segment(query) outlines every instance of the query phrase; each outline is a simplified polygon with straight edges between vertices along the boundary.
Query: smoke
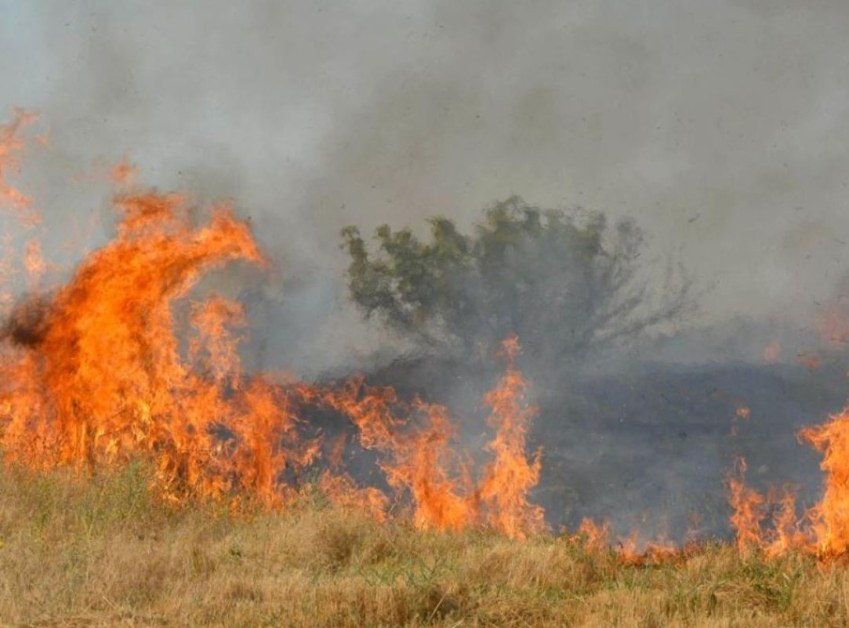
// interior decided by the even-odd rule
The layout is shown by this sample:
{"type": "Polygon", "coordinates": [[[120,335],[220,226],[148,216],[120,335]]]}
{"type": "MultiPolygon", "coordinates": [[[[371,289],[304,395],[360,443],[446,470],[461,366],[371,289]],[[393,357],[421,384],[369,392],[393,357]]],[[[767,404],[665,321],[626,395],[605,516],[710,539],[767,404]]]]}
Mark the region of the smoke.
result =
{"type": "MultiPolygon", "coordinates": [[[[770,342],[782,345],[781,362],[793,362],[805,349],[817,305],[837,294],[847,266],[845,173],[849,167],[845,39],[849,8],[844,2],[634,0],[618,2],[433,2],[208,2],[201,8],[170,2],[4,2],[0,28],[3,107],[15,104],[38,110],[49,128],[50,148],[32,152],[21,187],[34,191],[45,217],[44,252],[51,261],[70,263],[109,234],[108,183],[90,185],[127,150],[146,184],[185,191],[199,202],[231,197],[254,224],[262,245],[279,266],[272,274],[244,273],[213,278],[214,286],[245,297],[253,323],[247,365],[290,368],[307,377],[356,364],[393,341],[362,320],[346,299],[338,231],[349,223],[368,233],[381,222],[421,229],[425,217],[443,213],[467,230],[478,218],[482,207],[516,193],[539,206],[588,208],[631,217],[652,237],[647,261],[675,254],[698,284],[711,287],[693,324],[703,330],[658,341],[655,358],[676,363],[756,361],[770,342]]],[[[815,421],[838,394],[819,392],[786,423],[815,421]]],[[[540,419],[555,427],[567,424],[562,411],[540,419]]],[[[652,442],[633,442],[634,451],[653,451],[652,442]]],[[[589,457],[621,455],[617,445],[589,457]]],[[[445,386],[445,397],[473,397],[445,386]]],[[[796,382],[806,371],[801,367],[785,377],[796,382]]],[[[577,399],[603,396],[572,390],[577,399]]],[[[680,375],[650,376],[668,383],[680,375]]],[[[640,413],[661,412],[650,403],[640,413]]],[[[592,416],[589,406],[573,416],[592,416]]]]}
{"type": "MultiPolygon", "coordinates": [[[[420,2],[206,4],[203,11],[170,3],[120,4],[102,2],[7,4],[3,19],[5,105],[20,104],[40,110],[53,130],[51,159],[85,170],[94,158],[116,158],[128,149],[149,184],[188,190],[201,197],[233,197],[250,212],[289,278],[309,273],[315,281],[336,285],[344,261],[335,249],[339,225],[420,224],[423,217],[441,212],[469,225],[484,205],[517,192],[533,203],[552,206],[576,205],[635,216],[661,253],[678,248],[695,277],[715,286],[703,316],[710,322],[735,314],[758,316],[776,312],[802,321],[844,268],[843,174],[847,167],[845,111],[849,99],[840,79],[848,9],[840,2],[675,3],[653,0],[600,5],[596,3],[420,2]]],[[[343,316],[335,296],[316,300],[320,316],[343,316]]],[[[76,212],[65,194],[42,202],[57,212],[76,212]]],[[[67,171],[53,187],[66,185],[67,171]]]]}

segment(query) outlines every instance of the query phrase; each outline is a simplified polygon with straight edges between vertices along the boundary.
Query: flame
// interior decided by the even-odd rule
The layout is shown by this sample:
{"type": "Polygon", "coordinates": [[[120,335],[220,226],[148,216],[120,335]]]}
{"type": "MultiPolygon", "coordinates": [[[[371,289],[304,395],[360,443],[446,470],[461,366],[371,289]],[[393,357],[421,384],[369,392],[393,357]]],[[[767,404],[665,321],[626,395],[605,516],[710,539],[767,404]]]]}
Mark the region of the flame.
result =
{"type": "Polygon", "coordinates": [[[530,462],[525,453],[527,428],[536,411],[525,402],[527,384],[515,365],[515,359],[520,349],[517,337],[509,337],[503,344],[508,369],[496,387],[484,397],[492,412],[487,422],[498,430],[486,449],[494,454],[494,460],[487,465],[477,487],[473,486],[468,466],[451,446],[456,433],[445,407],[416,400],[411,404],[402,403],[391,388],[378,389],[368,388],[360,378],[350,380],[344,389],[331,392],[328,397],[332,405],[347,414],[359,429],[360,440],[365,447],[390,452],[391,458],[380,463],[389,484],[397,492],[410,492],[414,506],[413,522],[421,529],[458,530],[481,525],[494,529],[511,538],[519,539],[544,530],[544,510],[528,502],[528,492],[538,483],[541,466],[539,451],[530,462]]]}
{"type": "MultiPolygon", "coordinates": [[[[206,223],[195,224],[190,217],[197,214],[181,195],[139,192],[134,183],[136,171],[125,158],[112,170],[113,182],[123,190],[113,201],[118,217],[114,240],[84,258],[66,285],[35,293],[49,265],[43,260],[37,239],[29,242],[23,259],[34,293],[15,302],[0,333],[0,444],[5,462],[42,470],[66,465],[83,472],[123,464],[137,457],[149,460],[155,468],[154,489],[166,500],[178,505],[192,499],[228,501],[234,509],[248,502],[281,509],[310,492],[300,478],[325,450],[321,436],[311,432],[302,412],[308,407],[333,409],[350,418],[364,447],[379,450],[386,480],[398,499],[409,497],[415,526],[425,529],[456,530],[485,525],[517,539],[542,528],[543,511],[527,501],[527,492],[537,483],[540,467],[539,453],[531,463],[524,457],[525,435],[533,411],[525,405],[526,384],[513,363],[519,340],[507,340],[508,372],[486,401],[493,408],[490,423],[498,431],[489,447],[496,457],[475,486],[467,454],[459,453],[456,430],[446,407],[416,399],[406,403],[390,388],[372,388],[359,376],[337,386],[320,387],[269,374],[243,372],[238,348],[248,321],[242,305],[217,294],[195,300],[193,290],[203,274],[237,260],[262,267],[268,265],[249,228],[228,206],[213,207],[206,223]],[[185,326],[175,312],[188,312],[185,326]]],[[[343,507],[363,509],[384,520],[390,498],[376,487],[360,487],[342,466],[345,434],[329,445],[329,459],[314,485],[322,495],[343,507]]],[[[21,113],[10,125],[0,128],[0,198],[17,210],[30,207],[30,199],[7,183],[2,175],[18,165],[17,156],[25,145],[18,131],[34,118],[21,113]]]]}
{"type": "Polygon", "coordinates": [[[132,187],[135,183],[138,175],[138,169],[130,163],[129,158],[125,155],[110,171],[110,178],[116,186],[132,187]]]}
{"type": "Polygon", "coordinates": [[[38,220],[37,215],[30,211],[32,200],[18,189],[9,183],[7,177],[10,172],[16,172],[19,168],[19,156],[25,146],[25,142],[21,134],[23,127],[32,123],[37,119],[37,115],[17,108],[13,108],[13,120],[8,124],[0,126],[0,206],[6,206],[12,209],[22,224],[29,226],[36,224],[38,220]]]}
{"type": "Polygon", "coordinates": [[[738,424],[737,420],[748,421],[751,417],[751,410],[748,406],[738,403],[731,425],[731,432],[732,436],[737,436],[738,432],[738,424]]]}
{"type": "Polygon", "coordinates": [[[773,341],[764,348],[763,355],[763,361],[768,364],[773,364],[777,363],[781,355],[782,347],[778,341],[773,341]]]}
{"type": "MultiPolygon", "coordinates": [[[[204,272],[236,258],[261,265],[262,257],[246,225],[234,218],[229,208],[217,208],[207,226],[191,227],[182,197],[151,194],[119,198],[116,205],[123,214],[115,241],[85,259],[69,284],[57,291],[51,301],[22,305],[25,316],[13,322],[18,339],[26,337],[26,347],[11,345],[4,360],[3,402],[12,410],[6,415],[2,443],[7,460],[43,467],[66,465],[90,468],[124,462],[144,451],[156,460],[161,491],[172,498],[185,491],[215,498],[246,484],[265,499],[271,499],[275,473],[284,466],[286,455],[275,445],[296,421],[281,390],[257,377],[243,383],[233,340],[228,330],[242,322],[240,307],[217,297],[195,307],[192,320],[198,331],[190,352],[205,369],[200,372],[180,356],[171,304],[186,295],[204,272]],[[217,427],[231,433],[230,444],[213,435],[217,427]],[[42,439],[30,439],[33,433],[42,435],[42,439]]],[[[295,459],[309,459],[302,451],[295,459]]]]}
{"type": "Polygon", "coordinates": [[[332,405],[347,414],[359,429],[360,440],[364,447],[390,452],[391,458],[380,463],[391,487],[399,492],[410,491],[414,505],[414,524],[421,529],[459,530],[474,524],[478,520],[468,474],[448,443],[455,433],[444,407],[415,400],[411,406],[402,402],[391,388],[376,389],[365,386],[362,378],[354,378],[341,390],[331,392],[328,397],[332,405]],[[416,417],[423,417],[422,426],[411,425],[416,417]]]}
{"type": "Polygon", "coordinates": [[[587,551],[596,553],[608,551],[613,548],[622,564],[636,566],[661,563],[676,559],[686,554],[686,548],[681,548],[661,539],[641,541],[641,536],[638,530],[634,530],[624,537],[620,537],[613,543],[612,527],[609,521],[603,521],[599,523],[589,518],[583,518],[575,535],[566,535],[570,542],[582,545],[587,551]]]}
{"type": "MultiPolygon", "coordinates": [[[[15,300],[4,294],[5,322],[0,331],[0,446],[4,462],[41,470],[64,466],[86,472],[143,457],[156,469],[152,488],[167,501],[180,505],[192,499],[225,501],[235,509],[248,501],[269,508],[285,508],[315,490],[341,507],[368,512],[381,521],[388,519],[392,502],[408,503],[414,525],[421,529],[456,531],[483,526],[516,540],[545,531],[544,510],[529,499],[541,476],[541,450],[528,455],[527,438],[537,408],[528,402],[530,386],[515,364],[521,348],[515,335],[502,342],[506,372],[484,399],[493,436],[484,449],[492,458],[477,473],[446,407],[418,399],[404,401],[390,388],[370,387],[360,375],[338,385],[316,386],[270,373],[244,373],[238,351],[248,320],[241,304],[216,294],[198,300],[194,290],[203,274],[235,261],[265,267],[268,263],[249,228],[228,206],[212,207],[205,222],[193,222],[194,210],[181,195],[137,191],[134,180],[136,170],[124,159],[113,171],[114,182],[123,191],[114,201],[118,217],[114,240],[84,258],[67,283],[48,290],[42,285],[52,266],[44,260],[37,238],[28,238],[20,262],[29,277],[29,295],[15,300]],[[305,409],[331,409],[350,419],[362,447],[376,451],[392,496],[375,486],[362,486],[343,469],[348,434],[339,434],[327,444],[307,421],[305,409]]],[[[849,552],[849,407],[823,425],[802,430],[799,436],[823,453],[824,491],[822,499],[799,520],[794,492],[788,489],[761,494],[745,485],[746,463],[741,459],[727,481],[737,548],[743,553],[759,550],[772,557],[797,549],[829,558],[849,552]]],[[[0,204],[11,209],[20,227],[28,231],[38,221],[30,198],[9,183],[25,145],[20,131],[36,117],[18,110],[12,123],[0,127],[0,204]]],[[[620,560],[629,564],[666,560],[685,551],[660,540],[641,545],[637,532],[617,541],[620,560]]],[[[575,537],[598,550],[611,547],[611,525],[584,520],[575,537]]],[[[13,259],[0,259],[0,279],[12,276],[13,259]]],[[[738,403],[734,421],[750,419],[750,408],[738,403]]]]}
{"type": "Polygon", "coordinates": [[[816,549],[820,554],[832,556],[844,554],[849,550],[849,409],[844,409],[841,413],[831,417],[829,421],[822,425],[803,429],[799,434],[800,438],[807,441],[817,450],[823,452],[824,456],[820,466],[825,474],[825,489],[822,499],[809,513],[816,540],[816,549]]]}
{"type": "Polygon", "coordinates": [[[572,538],[575,540],[583,543],[585,547],[591,551],[602,551],[608,548],[610,544],[611,534],[611,527],[609,522],[605,521],[601,523],[597,523],[593,520],[589,518],[583,518],[576,533],[572,538]]]}
{"type": "Polygon", "coordinates": [[[537,451],[530,461],[525,453],[527,432],[530,422],[538,410],[526,404],[527,383],[514,364],[520,349],[517,336],[511,336],[503,341],[503,352],[507,360],[507,371],[497,386],[485,396],[485,402],[492,410],[488,423],[498,428],[497,436],[486,446],[487,450],[495,453],[495,459],[486,468],[479,490],[480,498],[494,527],[512,538],[524,538],[528,534],[542,531],[545,527],[543,509],[529,503],[527,497],[529,490],[538,483],[541,469],[541,451],[537,451]]]}
{"type": "Polygon", "coordinates": [[[619,555],[622,562],[629,565],[639,566],[666,562],[684,555],[683,549],[662,540],[658,540],[641,543],[638,531],[633,532],[619,542],[619,555]]]}
{"type": "Polygon", "coordinates": [[[766,543],[765,550],[768,556],[774,557],[782,555],[793,549],[809,550],[811,543],[809,534],[802,530],[800,521],[797,517],[796,496],[792,490],[785,488],[777,498],[773,497],[769,501],[776,504],[776,511],[773,518],[772,540],[766,543]]]}
{"type": "Polygon", "coordinates": [[[733,511],[729,521],[736,533],[736,543],[738,550],[746,556],[756,550],[760,550],[770,557],[780,556],[792,550],[814,551],[813,533],[810,528],[808,519],[803,520],[797,519],[796,497],[795,492],[786,487],[780,490],[772,489],[765,495],[744,485],[747,466],[745,459],[739,458],[736,462],[735,473],[728,477],[729,501],[733,511]],[[764,525],[769,517],[770,525],[764,525]]]}
{"type": "Polygon", "coordinates": [[[378,489],[373,487],[360,488],[347,474],[335,474],[328,470],[322,473],[319,479],[318,488],[321,493],[337,506],[353,512],[365,513],[383,524],[387,519],[387,512],[389,501],[386,495],[378,489]]]}
{"type": "Polygon", "coordinates": [[[750,553],[753,549],[761,547],[763,543],[762,523],[766,515],[765,510],[765,498],[758,492],[745,486],[745,477],[748,466],[744,458],[738,458],[736,465],[736,475],[729,476],[727,480],[729,489],[729,502],[732,508],[733,512],[730,518],[730,523],[736,534],[736,544],[739,551],[744,554],[750,553]]]}

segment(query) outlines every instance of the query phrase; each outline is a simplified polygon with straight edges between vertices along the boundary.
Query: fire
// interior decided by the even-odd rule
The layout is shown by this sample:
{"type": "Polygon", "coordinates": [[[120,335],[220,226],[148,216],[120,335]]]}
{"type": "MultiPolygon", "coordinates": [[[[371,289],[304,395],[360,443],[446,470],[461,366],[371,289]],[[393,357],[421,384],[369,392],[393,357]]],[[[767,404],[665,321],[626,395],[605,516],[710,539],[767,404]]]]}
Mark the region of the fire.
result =
{"type": "Polygon", "coordinates": [[[526,432],[536,411],[526,403],[527,383],[514,365],[520,348],[516,336],[502,342],[508,370],[495,388],[486,395],[485,402],[492,408],[488,423],[497,430],[495,437],[485,448],[494,454],[494,460],[487,465],[477,486],[473,484],[468,466],[451,446],[456,434],[445,407],[416,400],[410,405],[399,400],[392,389],[368,389],[360,379],[351,380],[343,390],[330,392],[331,403],[349,416],[358,427],[361,441],[365,447],[390,452],[391,458],[380,463],[390,485],[397,491],[410,491],[414,505],[414,524],[421,529],[458,530],[475,526],[486,526],[518,540],[545,529],[543,509],[528,502],[528,493],[538,483],[541,466],[539,451],[530,461],[526,455],[526,432]]]}
{"type": "Polygon", "coordinates": [[[19,167],[19,155],[24,150],[25,142],[21,134],[23,127],[34,122],[38,118],[35,114],[18,109],[13,109],[14,117],[11,123],[0,126],[0,206],[6,206],[12,209],[22,224],[31,225],[37,222],[37,216],[29,211],[32,202],[30,198],[8,182],[7,177],[9,173],[17,171],[19,167]]]}
{"type": "Polygon", "coordinates": [[[110,177],[113,183],[117,186],[123,186],[130,187],[134,185],[138,174],[138,169],[131,164],[126,154],[110,171],[110,177]]]}
{"type": "Polygon", "coordinates": [[[745,459],[741,458],[737,460],[737,476],[728,477],[729,495],[729,502],[733,510],[730,520],[732,527],[736,533],[736,542],[738,550],[745,554],[762,545],[763,541],[762,522],[765,517],[765,499],[760,493],[745,486],[745,477],[747,466],[745,459]]]}
{"type": "Polygon", "coordinates": [[[803,429],[799,436],[825,455],[820,467],[825,473],[825,488],[823,498],[809,513],[816,541],[816,549],[821,555],[844,555],[849,549],[849,409],[845,409],[839,414],[834,416],[824,425],[803,429]]]}
{"type": "Polygon", "coordinates": [[[537,410],[525,403],[527,383],[515,366],[515,361],[520,349],[517,336],[513,336],[503,341],[503,348],[508,364],[507,371],[496,388],[486,394],[485,401],[492,411],[488,422],[499,429],[495,438],[485,448],[495,453],[495,460],[488,465],[479,489],[481,500],[486,507],[495,528],[514,538],[523,538],[529,532],[539,532],[545,527],[542,508],[530,504],[527,500],[527,491],[538,483],[541,469],[540,451],[529,461],[525,454],[527,429],[537,410]]]}
{"type": "Polygon", "coordinates": [[[799,434],[800,439],[808,442],[824,456],[820,466],[824,473],[824,492],[821,500],[806,512],[802,518],[797,517],[796,493],[788,488],[770,490],[766,496],[745,486],[746,462],[739,459],[736,474],[728,478],[730,504],[733,511],[730,521],[735,531],[738,549],[746,554],[757,548],[772,556],[780,555],[792,550],[799,550],[815,554],[823,558],[843,556],[849,552],[849,409],[845,409],[823,425],[804,428],[799,434]],[[771,512],[771,526],[763,525],[771,512]]]}
{"type": "Polygon", "coordinates": [[[588,518],[583,518],[575,535],[566,535],[569,542],[581,544],[586,550],[596,553],[609,551],[613,548],[622,564],[638,566],[650,564],[657,564],[685,556],[687,547],[682,548],[661,540],[642,541],[639,531],[632,531],[628,535],[614,539],[611,525],[607,520],[600,523],[588,518]]]}
{"type": "Polygon", "coordinates": [[[776,341],[773,341],[764,348],[763,355],[763,361],[768,364],[773,364],[777,363],[781,355],[782,348],[780,343],[776,341]]]}
{"type": "Polygon", "coordinates": [[[409,491],[414,501],[414,524],[421,529],[459,530],[477,523],[476,505],[468,473],[448,444],[455,431],[444,407],[415,400],[412,406],[402,402],[391,388],[373,389],[365,386],[361,378],[353,379],[341,390],[331,391],[328,398],[331,404],[348,415],[358,428],[360,440],[364,447],[388,452],[391,458],[380,462],[390,486],[397,491],[409,491]],[[417,417],[423,422],[422,426],[411,425],[417,417]],[[397,414],[406,415],[406,420],[397,414]]]}
{"type": "MultiPolygon", "coordinates": [[[[241,304],[215,294],[199,299],[193,291],[202,275],[236,260],[261,267],[268,265],[249,228],[228,206],[213,207],[205,224],[191,219],[200,213],[180,195],[138,191],[134,184],[135,170],[124,158],[112,172],[113,182],[123,190],[114,203],[118,218],[114,240],[84,258],[67,284],[17,300],[0,335],[0,444],[5,462],[37,469],[71,467],[85,473],[143,458],[155,467],[154,490],[175,505],[190,499],[227,501],[235,508],[247,501],[282,509],[311,490],[302,477],[329,448],[329,456],[314,486],[328,498],[344,507],[365,509],[381,520],[386,517],[390,498],[376,487],[361,487],[342,469],[345,435],[325,447],[320,434],[310,430],[304,412],[310,408],[333,409],[351,419],[363,447],[379,451],[387,483],[399,499],[409,496],[415,526],[446,531],[484,525],[517,539],[543,529],[543,510],[529,503],[527,495],[539,479],[540,457],[525,458],[525,436],[533,411],[525,402],[527,384],[513,364],[519,340],[507,340],[508,373],[486,399],[493,411],[489,422],[497,432],[489,448],[495,457],[476,486],[467,454],[457,447],[455,427],[445,407],[416,399],[406,403],[390,388],[370,388],[360,376],[337,386],[320,386],[243,370],[237,348],[248,320],[241,304]]],[[[16,212],[29,207],[31,201],[3,178],[24,146],[19,130],[33,118],[22,114],[0,132],[0,200],[16,212]]],[[[48,267],[35,240],[27,246],[23,261],[35,291],[48,267]]]]}
{"type": "Polygon", "coordinates": [[[21,305],[24,315],[12,321],[11,340],[4,356],[3,400],[13,409],[5,419],[2,444],[7,459],[32,466],[51,467],[61,465],[92,468],[126,461],[144,451],[154,456],[163,492],[174,499],[180,491],[218,497],[235,488],[231,466],[247,455],[253,462],[237,477],[266,496],[273,478],[263,464],[280,464],[281,451],[268,451],[263,442],[276,443],[295,420],[278,391],[259,379],[243,383],[228,328],[239,323],[239,308],[216,297],[197,307],[192,319],[198,334],[191,353],[199,354],[197,343],[202,341],[206,354],[194,358],[210,372],[205,377],[179,354],[172,304],[187,294],[203,272],[236,258],[259,264],[264,261],[246,225],[234,218],[229,208],[216,208],[208,226],[191,227],[182,197],[152,194],[118,198],[117,207],[122,213],[117,239],[82,262],[71,282],[48,299],[21,305]],[[233,452],[211,435],[217,423],[228,426],[238,442],[233,452]]]}
{"type": "Polygon", "coordinates": [[[28,242],[26,246],[24,260],[24,266],[27,276],[30,290],[38,287],[41,279],[49,269],[49,265],[44,259],[42,255],[40,243],[36,238],[28,242]]]}
{"type": "Polygon", "coordinates": [[[766,553],[770,556],[778,556],[794,549],[804,549],[810,545],[809,536],[801,529],[800,522],[797,516],[796,495],[791,489],[785,488],[778,497],[771,500],[777,506],[773,519],[773,526],[772,539],[766,546],[766,553]]]}
{"type": "Polygon", "coordinates": [[[736,535],[736,543],[739,551],[744,554],[749,554],[754,551],[763,551],[767,556],[776,557],[795,550],[824,555],[817,541],[818,535],[816,528],[811,526],[813,510],[800,520],[797,516],[796,493],[787,486],[779,490],[771,489],[765,495],[745,485],[746,461],[740,457],[736,465],[736,473],[728,477],[729,493],[729,503],[733,510],[730,520],[736,535]]]}
{"type": "Polygon", "coordinates": [[[737,420],[748,421],[751,417],[751,409],[747,406],[738,403],[735,414],[732,420],[731,433],[735,437],[738,433],[738,424],[737,420]]]}
{"type": "MultiPolygon", "coordinates": [[[[121,191],[114,203],[118,218],[113,241],[83,258],[67,283],[48,290],[43,284],[52,266],[44,259],[37,239],[28,238],[19,260],[2,259],[0,280],[13,276],[16,262],[28,276],[27,296],[3,296],[9,306],[0,335],[0,448],[5,462],[39,470],[66,466],[85,473],[143,458],[156,470],[152,488],[165,500],[178,505],[194,499],[224,501],[236,509],[246,502],[280,510],[316,491],[342,507],[364,510],[380,520],[388,519],[391,505],[407,504],[413,524],[420,529],[455,531],[484,527],[517,540],[546,531],[543,509],[529,500],[542,470],[541,450],[528,454],[528,432],[537,409],[528,401],[530,385],[516,366],[521,347],[515,335],[501,343],[507,370],[484,399],[493,436],[484,449],[491,460],[476,470],[472,455],[463,449],[447,407],[419,399],[401,400],[393,389],[369,386],[361,375],[335,385],[309,384],[278,375],[244,372],[238,348],[248,321],[242,305],[220,295],[196,295],[201,276],[234,261],[266,268],[268,264],[247,223],[237,218],[231,206],[211,207],[204,222],[192,217],[203,215],[180,195],[138,191],[135,169],[124,159],[111,173],[121,191]],[[360,445],[376,452],[391,495],[375,486],[362,486],[343,468],[349,433],[324,439],[307,418],[313,409],[330,410],[349,419],[360,445]]],[[[849,407],[822,426],[803,429],[799,436],[823,453],[824,498],[799,519],[793,491],[759,493],[745,485],[746,463],[741,459],[728,482],[731,519],[739,552],[761,551],[774,556],[796,549],[831,558],[849,553],[849,407]]],[[[36,118],[19,111],[11,124],[0,127],[0,205],[9,208],[19,227],[28,232],[38,222],[30,198],[9,183],[25,145],[20,131],[36,118]]],[[[683,551],[661,541],[640,545],[637,533],[618,540],[620,560],[632,564],[669,559],[683,551]]],[[[577,534],[589,548],[610,547],[611,526],[584,520],[577,534]]],[[[750,408],[738,403],[735,420],[750,420],[750,408]]]]}

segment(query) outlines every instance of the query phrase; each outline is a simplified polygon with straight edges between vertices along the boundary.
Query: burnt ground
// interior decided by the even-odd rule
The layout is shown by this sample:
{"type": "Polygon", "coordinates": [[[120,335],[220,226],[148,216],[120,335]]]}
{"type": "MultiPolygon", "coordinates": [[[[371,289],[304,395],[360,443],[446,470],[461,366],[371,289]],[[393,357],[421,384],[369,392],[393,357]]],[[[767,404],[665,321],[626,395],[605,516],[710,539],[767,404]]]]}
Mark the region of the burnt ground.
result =
{"type": "MultiPolygon", "coordinates": [[[[801,365],[732,363],[691,366],[644,363],[618,373],[573,375],[575,371],[544,375],[545,384],[535,386],[533,397],[540,409],[529,436],[529,447],[543,447],[543,474],[532,498],[545,507],[548,521],[556,529],[564,524],[573,530],[584,516],[610,520],[618,534],[637,529],[646,535],[663,534],[678,541],[693,528],[703,537],[726,537],[730,534],[725,479],[737,456],[745,456],[749,467],[747,483],[758,489],[791,484],[799,490],[801,503],[809,505],[818,498],[821,482],[819,454],[797,440],[796,433],[802,426],[821,422],[844,405],[848,390],[845,364],[832,363],[813,371],[801,365]],[[737,408],[745,405],[752,411],[748,421],[736,417],[737,408]]],[[[472,451],[480,452],[490,434],[485,425],[486,408],[481,407],[481,394],[499,379],[498,366],[474,367],[436,358],[401,359],[368,375],[369,383],[394,385],[403,396],[419,395],[426,399],[446,403],[460,418],[463,443],[472,451]]],[[[375,477],[368,464],[360,464],[357,473],[375,477]]]]}

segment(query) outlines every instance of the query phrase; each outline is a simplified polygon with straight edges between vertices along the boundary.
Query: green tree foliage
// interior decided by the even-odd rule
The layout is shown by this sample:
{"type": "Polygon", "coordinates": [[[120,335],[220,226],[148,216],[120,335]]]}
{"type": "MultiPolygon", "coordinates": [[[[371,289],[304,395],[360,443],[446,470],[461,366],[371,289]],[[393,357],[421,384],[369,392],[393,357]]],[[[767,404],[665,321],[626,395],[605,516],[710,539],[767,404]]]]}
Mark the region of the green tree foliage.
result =
{"type": "Polygon", "coordinates": [[[513,197],[488,209],[473,235],[461,234],[450,219],[439,217],[430,219],[431,240],[423,242],[408,229],[393,232],[387,224],[376,229],[377,251],[371,251],[354,225],[342,230],[343,244],[349,254],[348,283],[351,296],[367,317],[376,316],[404,335],[426,345],[468,352],[488,348],[510,333],[517,333],[527,352],[554,358],[582,357],[593,348],[627,337],[632,338],[648,329],[680,318],[692,305],[689,282],[669,265],[659,291],[651,292],[649,283],[637,279],[638,260],[644,247],[644,236],[633,220],[622,220],[610,226],[604,214],[542,210],[513,197]]]}

